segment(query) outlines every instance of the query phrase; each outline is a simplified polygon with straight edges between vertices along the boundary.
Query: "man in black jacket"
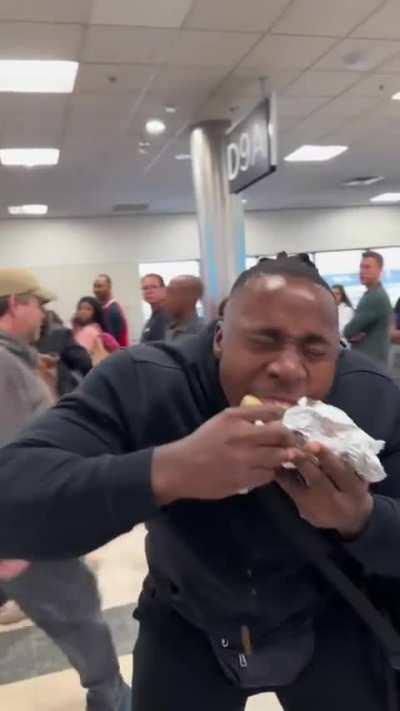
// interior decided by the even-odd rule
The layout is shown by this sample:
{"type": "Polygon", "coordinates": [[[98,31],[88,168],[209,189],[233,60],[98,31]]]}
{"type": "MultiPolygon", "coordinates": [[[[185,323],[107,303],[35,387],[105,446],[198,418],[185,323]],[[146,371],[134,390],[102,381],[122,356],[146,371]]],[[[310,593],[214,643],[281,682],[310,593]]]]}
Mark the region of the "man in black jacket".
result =
{"type": "Polygon", "coordinates": [[[387,666],[370,631],[324,581],[267,514],[264,495],[271,489],[280,490],[302,518],[336,544],[337,564],[352,576],[369,575],[400,576],[398,545],[400,538],[399,476],[400,456],[400,392],[384,372],[360,355],[340,350],[336,306],[326,285],[315,270],[294,258],[261,264],[240,276],[230,296],[222,326],[214,334],[211,329],[179,345],[141,346],[115,355],[90,374],[78,391],[67,398],[24,433],[21,439],[0,451],[0,557],[48,558],[84,554],[145,520],[148,528],[147,553],[150,568],[136,614],[141,623],[134,658],[134,711],[242,711],[249,696],[268,689],[276,692],[285,711],[338,710],[382,711],[387,708],[387,666]],[[317,443],[306,445],[281,425],[282,412],[304,395],[342,407],[369,435],[387,441],[381,460],[389,477],[371,489],[355,475],[350,466],[317,443]],[[241,399],[250,393],[264,402],[259,408],[240,407],[241,399]],[[283,470],[281,464],[291,461],[297,470],[283,470]],[[263,420],[264,426],[254,427],[254,420],[263,420]]]}

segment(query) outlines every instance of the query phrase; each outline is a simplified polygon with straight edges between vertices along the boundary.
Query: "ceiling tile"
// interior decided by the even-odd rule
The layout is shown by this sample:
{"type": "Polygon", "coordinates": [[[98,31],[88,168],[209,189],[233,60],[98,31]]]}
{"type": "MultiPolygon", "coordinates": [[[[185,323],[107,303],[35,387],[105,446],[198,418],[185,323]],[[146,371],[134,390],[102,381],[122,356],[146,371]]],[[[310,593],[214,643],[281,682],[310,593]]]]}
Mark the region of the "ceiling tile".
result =
{"type": "Polygon", "coordinates": [[[152,85],[152,90],[163,90],[166,94],[180,92],[184,94],[196,94],[197,92],[212,91],[219,85],[227,73],[227,67],[198,67],[194,66],[180,67],[162,67],[152,85]]]}
{"type": "Polygon", "coordinates": [[[354,38],[345,40],[328,52],[315,66],[316,69],[356,71],[371,71],[388,59],[393,57],[400,52],[400,43],[392,41],[355,39],[354,38]]]}
{"type": "Polygon", "coordinates": [[[353,87],[348,92],[354,95],[359,96],[382,98],[383,101],[389,98],[396,92],[400,91],[400,77],[392,74],[378,73],[372,73],[365,77],[353,87]]]}
{"type": "Polygon", "coordinates": [[[94,0],[91,20],[92,24],[109,25],[134,26],[138,27],[179,28],[182,24],[185,17],[192,4],[192,0],[168,0],[168,2],[160,2],[160,0],[111,0],[94,0]]]}
{"type": "Polygon", "coordinates": [[[289,4],[289,0],[248,0],[244,2],[231,2],[228,11],[225,3],[214,0],[197,0],[183,25],[188,28],[205,30],[242,31],[266,31],[279,16],[284,9],[289,4]]]}
{"type": "Polygon", "coordinates": [[[155,67],[151,65],[125,65],[121,64],[117,65],[113,64],[109,65],[105,64],[81,64],[78,73],[75,91],[78,93],[97,94],[121,94],[128,93],[134,90],[142,89],[151,83],[152,78],[155,74],[155,67]]]}
{"type": "Polygon", "coordinates": [[[356,29],[353,34],[357,37],[391,39],[400,39],[400,3],[396,0],[386,0],[382,7],[368,20],[356,29]]]}
{"type": "Polygon", "coordinates": [[[326,109],[329,114],[333,116],[337,116],[347,118],[347,117],[351,118],[362,114],[369,111],[378,105],[376,97],[365,97],[353,96],[346,93],[330,102],[326,109]]]}
{"type": "Polygon", "coordinates": [[[258,43],[258,44],[250,53],[243,62],[241,66],[257,68],[268,73],[268,69],[302,69],[307,67],[321,57],[324,53],[328,51],[335,42],[333,38],[311,37],[297,37],[282,35],[269,35],[258,43]]]}
{"type": "Polygon", "coordinates": [[[303,97],[305,98],[297,97],[285,97],[287,96],[279,98],[278,109],[278,122],[279,120],[279,116],[283,116],[306,117],[321,106],[326,103],[327,99],[322,97],[303,97]]]}
{"type": "Polygon", "coordinates": [[[14,94],[2,95],[0,102],[1,128],[1,141],[2,147],[56,147],[60,145],[66,109],[68,102],[68,97],[60,95],[42,95],[39,102],[34,95],[14,94]]]}
{"type": "Polygon", "coordinates": [[[391,73],[400,73],[400,52],[398,55],[383,64],[380,68],[381,72],[390,74],[391,73]]]}
{"type": "Polygon", "coordinates": [[[54,0],[29,0],[1,0],[0,7],[0,21],[27,21],[60,23],[64,22],[69,23],[86,23],[89,19],[92,0],[68,0],[68,2],[57,2],[54,0]]]}
{"type": "Polygon", "coordinates": [[[274,28],[274,32],[297,35],[321,35],[341,37],[345,35],[366,18],[381,4],[381,0],[337,0],[333,2],[324,2],[320,0],[296,0],[290,6],[280,21],[274,28]]]}
{"type": "MultiPolygon", "coordinates": [[[[260,77],[259,72],[250,67],[244,67],[242,66],[230,74],[228,79],[224,81],[220,91],[239,93],[243,96],[247,96],[256,98],[264,95],[264,90],[260,81],[260,77]]],[[[273,91],[282,92],[292,82],[298,77],[300,70],[275,70],[268,72],[268,80],[266,84],[267,91],[273,91]]]]}
{"type": "Polygon", "coordinates": [[[19,22],[21,23],[0,23],[0,59],[43,59],[76,60],[79,54],[82,38],[83,28],[78,25],[47,24],[19,22]]]}
{"type": "Polygon", "coordinates": [[[185,30],[179,33],[168,59],[169,64],[179,66],[183,65],[204,66],[231,66],[237,64],[259,39],[260,35],[256,33],[222,32],[212,32],[185,30]]]}
{"type": "Polygon", "coordinates": [[[114,27],[92,26],[87,33],[82,55],[82,62],[154,64],[165,62],[170,52],[172,43],[176,40],[178,32],[174,30],[162,29],[140,29],[125,27],[114,27]]]}
{"type": "Polygon", "coordinates": [[[356,82],[362,75],[354,72],[340,72],[318,71],[310,70],[305,73],[296,81],[289,86],[286,92],[287,96],[301,96],[332,97],[336,96],[345,90],[352,84],[356,82]]]}

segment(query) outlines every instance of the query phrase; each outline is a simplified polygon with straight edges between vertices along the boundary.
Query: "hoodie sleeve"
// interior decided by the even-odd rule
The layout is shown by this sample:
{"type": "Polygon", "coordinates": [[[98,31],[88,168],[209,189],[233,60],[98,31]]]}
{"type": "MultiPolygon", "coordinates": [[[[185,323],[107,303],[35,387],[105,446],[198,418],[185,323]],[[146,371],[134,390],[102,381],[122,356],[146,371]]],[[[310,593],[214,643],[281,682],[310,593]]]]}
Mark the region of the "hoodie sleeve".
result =
{"type": "Polygon", "coordinates": [[[39,419],[14,442],[0,450],[0,558],[47,559],[78,556],[96,548],[158,513],[151,486],[151,469],[152,449],[135,451],[134,432],[135,406],[129,393],[136,392],[136,373],[134,360],[125,352],[108,359],[91,373],[78,391],[65,399],[39,419]],[[124,397],[129,399],[130,409],[128,414],[124,397]]]}
{"type": "MultiPolygon", "coordinates": [[[[398,418],[395,429],[394,443],[389,443],[386,455],[381,459],[388,477],[373,490],[374,505],[373,510],[365,530],[356,540],[346,545],[347,550],[361,563],[368,573],[391,577],[400,577],[400,558],[399,554],[400,542],[400,418],[398,418]]],[[[397,389],[393,394],[393,405],[399,406],[399,394],[397,389]]]]}

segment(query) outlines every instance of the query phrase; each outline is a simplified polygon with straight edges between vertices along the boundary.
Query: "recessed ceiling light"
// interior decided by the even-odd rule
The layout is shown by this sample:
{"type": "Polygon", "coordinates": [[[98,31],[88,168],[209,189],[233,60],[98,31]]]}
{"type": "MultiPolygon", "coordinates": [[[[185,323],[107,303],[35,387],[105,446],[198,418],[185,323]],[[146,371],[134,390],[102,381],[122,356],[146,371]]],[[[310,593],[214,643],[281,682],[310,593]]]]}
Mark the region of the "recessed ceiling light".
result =
{"type": "Polygon", "coordinates": [[[288,162],[300,162],[323,161],[331,160],[342,153],[348,150],[348,146],[322,145],[303,145],[295,151],[287,156],[283,159],[288,162]]]}
{"type": "Polygon", "coordinates": [[[60,152],[59,149],[49,148],[29,148],[17,149],[0,149],[0,160],[3,166],[17,166],[32,167],[56,165],[59,161],[60,152]]]}
{"type": "Polygon", "coordinates": [[[400,193],[398,192],[387,192],[389,193],[384,193],[377,195],[370,199],[370,202],[377,203],[385,203],[400,202],[400,193]]]}
{"type": "Polygon", "coordinates": [[[39,204],[33,204],[31,205],[8,206],[8,210],[9,214],[14,215],[33,215],[37,216],[44,215],[48,212],[48,206],[39,204]]]}
{"type": "Polygon", "coordinates": [[[174,114],[177,112],[177,108],[175,106],[171,105],[166,105],[165,108],[165,112],[170,114],[174,114]]]}
{"type": "Polygon", "coordinates": [[[18,60],[0,60],[0,92],[46,93],[71,93],[74,88],[77,73],[79,65],[77,62],[66,61],[18,60]]]}
{"type": "Polygon", "coordinates": [[[391,100],[395,100],[400,101],[400,92],[396,92],[398,93],[393,94],[391,98],[393,99],[391,100]]]}
{"type": "Polygon", "coordinates": [[[146,148],[139,146],[139,153],[143,155],[147,155],[149,152],[150,151],[146,148]]]}
{"type": "Polygon", "coordinates": [[[241,199],[243,205],[247,204],[248,201],[247,198],[242,198],[242,201],[241,199]]]}
{"type": "Polygon", "coordinates": [[[181,153],[175,155],[175,159],[179,161],[184,161],[191,160],[191,154],[187,153],[181,153]]]}
{"type": "Polygon", "coordinates": [[[142,148],[149,148],[151,147],[151,143],[148,141],[140,141],[139,143],[139,147],[142,148]]]}
{"type": "Polygon", "coordinates": [[[342,184],[347,187],[358,187],[369,186],[374,184],[379,183],[385,180],[384,176],[368,176],[366,177],[357,177],[343,182],[342,184]]]}
{"type": "Polygon", "coordinates": [[[147,132],[148,133],[152,135],[160,135],[165,132],[166,128],[166,126],[164,122],[159,119],[152,119],[148,120],[145,127],[147,132]]]}

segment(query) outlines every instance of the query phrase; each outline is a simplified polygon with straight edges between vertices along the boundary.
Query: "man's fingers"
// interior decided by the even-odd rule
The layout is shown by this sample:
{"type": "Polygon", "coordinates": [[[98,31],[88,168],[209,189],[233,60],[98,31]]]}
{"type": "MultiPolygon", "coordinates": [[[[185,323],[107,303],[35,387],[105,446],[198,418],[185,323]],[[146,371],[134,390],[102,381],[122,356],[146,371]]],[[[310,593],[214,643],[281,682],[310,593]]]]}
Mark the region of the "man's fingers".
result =
{"type": "Polygon", "coordinates": [[[368,488],[368,484],[357,475],[351,465],[333,453],[326,447],[318,443],[307,443],[304,449],[305,453],[317,458],[319,462],[321,471],[332,483],[336,489],[345,493],[356,492],[368,488]]]}
{"type": "Polygon", "coordinates": [[[279,421],[274,421],[265,425],[255,426],[251,426],[246,434],[246,439],[249,444],[253,444],[255,446],[263,446],[292,447],[297,447],[301,445],[296,434],[291,431],[287,428],[279,421]]]}
{"type": "Polygon", "coordinates": [[[297,449],[290,447],[267,447],[263,448],[259,447],[249,454],[248,463],[250,469],[275,469],[288,462],[293,463],[297,457],[299,453],[297,449]]]}
{"type": "Polygon", "coordinates": [[[228,411],[231,415],[245,420],[254,424],[257,420],[266,423],[276,420],[281,420],[283,417],[285,412],[288,408],[280,404],[272,402],[267,404],[263,404],[258,406],[242,406],[234,408],[230,408],[228,411]]]}

